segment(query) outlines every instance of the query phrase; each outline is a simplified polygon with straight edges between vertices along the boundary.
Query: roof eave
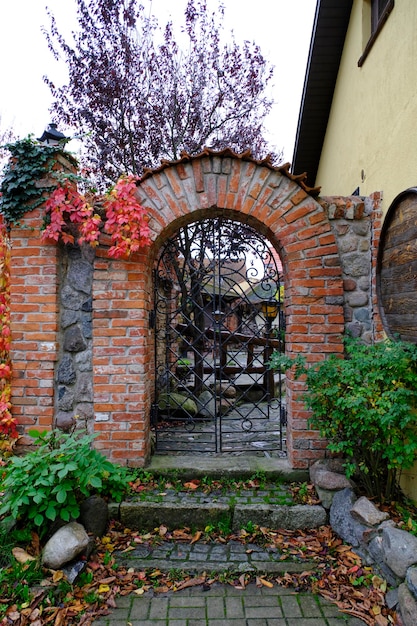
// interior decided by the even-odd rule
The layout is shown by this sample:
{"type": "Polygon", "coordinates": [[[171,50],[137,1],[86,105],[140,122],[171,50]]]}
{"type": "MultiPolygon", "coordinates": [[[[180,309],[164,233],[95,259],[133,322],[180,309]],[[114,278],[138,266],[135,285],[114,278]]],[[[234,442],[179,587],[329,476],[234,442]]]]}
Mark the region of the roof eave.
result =
{"type": "Polygon", "coordinates": [[[340,63],[352,8],[353,0],[318,0],[315,15],[299,114],[292,164],[292,172],[307,172],[306,182],[310,186],[315,187],[317,173],[321,151],[324,140],[340,63]]]}

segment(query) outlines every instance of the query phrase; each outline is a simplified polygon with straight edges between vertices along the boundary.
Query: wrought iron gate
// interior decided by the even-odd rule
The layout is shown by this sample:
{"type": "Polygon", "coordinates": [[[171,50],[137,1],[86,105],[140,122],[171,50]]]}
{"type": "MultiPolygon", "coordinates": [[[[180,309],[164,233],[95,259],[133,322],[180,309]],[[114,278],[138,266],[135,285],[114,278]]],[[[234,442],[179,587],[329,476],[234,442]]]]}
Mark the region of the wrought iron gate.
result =
{"type": "Polygon", "coordinates": [[[266,367],[272,351],[284,349],[284,321],[278,255],[268,242],[250,226],[222,218],[215,218],[193,223],[183,228],[164,245],[157,262],[154,278],[155,378],[155,399],[152,412],[156,451],[191,453],[258,453],[267,454],[276,451],[283,456],[285,447],[283,432],[286,414],[282,393],[281,372],[275,373],[266,367]]]}

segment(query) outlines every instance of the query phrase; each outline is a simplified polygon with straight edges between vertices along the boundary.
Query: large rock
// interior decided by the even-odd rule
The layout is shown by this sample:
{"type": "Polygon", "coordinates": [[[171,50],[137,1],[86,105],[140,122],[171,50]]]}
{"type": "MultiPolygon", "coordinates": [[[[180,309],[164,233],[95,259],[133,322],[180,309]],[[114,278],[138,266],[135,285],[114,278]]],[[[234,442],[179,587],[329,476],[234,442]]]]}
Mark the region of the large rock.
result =
{"type": "Polygon", "coordinates": [[[331,490],[340,490],[346,488],[351,488],[352,485],[345,475],[340,474],[326,470],[318,470],[315,474],[314,484],[324,489],[331,490]]]}
{"type": "Polygon", "coordinates": [[[382,548],[384,557],[384,561],[389,568],[399,577],[404,579],[409,567],[417,563],[417,538],[409,533],[400,529],[391,527],[385,527],[382,532],[382,548]]]}
{"type": "Polygon", "coordinates": [[[69,562],[86,549],[89,543],[89,538],[83,526],[76,522],[72,522],[60,528],[50,539],[45,545],[42,556],[42,561],[45,566],[54,569],[59,569],[65,564],[69,562]]]}
{"type": "Polygon", "coordinates": [[[206,390],[199,395],[197,401],[199,413],[201,416],[209,418],[214,418],[216,414],[216,401],[213,392],[206,390]]]}
{"type": "Polygon", "coordinates": [[[343,471],[340,471],[341,467],[341,463],[336,463],[330,464],[323,461],[316,461],[310,468],[310,477],[315,486],[327,490],[341,490],[346,488],[350,488],[353,486],[350,480],[345,475],[343,471]]]}
{"type": "Polygon", "coordinates": [[[405,583],[404,583],[399,586],[398,593],[399,605],[403,626],[416,626],[417,622],[417,602],[405,583]]]}
{"type": "Polygon", "coordinates": [[[364,524],[370,526],[377,526],[389,518],[389,514],[381,511],[370,501],[365,497],[360,497],[354,504],[351,510],[351,514],[355,519],[364,524]]]}
{"type": "Polygon", "coordinates": [[[158,406],[161,411],[170,409],[172,411],[182,411],[191,415],[196,415],[198,411],[197,406],[193,399],[190,397],[182,394],[176,393],[162,393],[159,397],[158,402],[158,406]]]}
{"type": "Polygon", "coordinates": [[[334,495],[339,491],[346,488],[353,488],[354,484],[344,475],[343,463],[342,459],[317,460],[310,468],[310,478],[314,485],[323,507],[328,510],[330,509],[332,504],[334,495]]]}
{"type": "Polygon", "coordinates": [[[390,586],[397,587],[402,581],[391,569],[384,561],[384,552],[382,544],[382,537],[379,534],[370,541],[368,548],[368,553],[372,561],[367,563],[373,566],[376,571],[385,579],[390,586]]]}
{"type": "Polygon", "coordinates": [[[97,495],[93,495],[81,503],[79,520],[85,529],[87,533],[90,533],[96,537],[101,537],[105,534],[107,527],[109,515],[108,506],[104,499],[97,495]]]}
{"type": "Polygon", "coordinates": [[[64,338],[63,347],[65,351],[72,352],[80,352],[86,349],[87,345],[80,328],[77,324],[66,329],[64,333],[64,338]]]}
{"type": "Polygon", "coordinates": [[[407,570],[406,581],[408,586],[410,590],[416,599],[417,599],[417,567],[411,567],[407,570]]]}
{"type": "Polygon", "coordinates": [[[356,520],[351,514],[351,510],[356,500],[354,492],[350,489],[346,488],[336,493],[334,497],[330,510],[330,523],[334,531],[345,541],[355,547],[359,546],[362,540],[363,534],[368,528],[356,520]]]}

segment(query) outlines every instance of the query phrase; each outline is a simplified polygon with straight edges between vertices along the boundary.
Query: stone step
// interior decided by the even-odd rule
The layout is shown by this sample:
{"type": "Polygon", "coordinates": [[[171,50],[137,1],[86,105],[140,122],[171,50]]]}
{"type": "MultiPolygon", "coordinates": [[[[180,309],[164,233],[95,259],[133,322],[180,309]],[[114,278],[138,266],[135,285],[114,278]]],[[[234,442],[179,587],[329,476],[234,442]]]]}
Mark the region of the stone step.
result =
{"type": "Polygon", "coordinates": [[[281,553],[277,549],[263,548],[255,544],[242,544],[237,541],[231,541],[225,544],[210,542],[205,543],[200,541],[193,544],[177,542],[163,542],[157,546],[147,545],[139,545],[133,550],[126,553],[114,553],[115,558],[118,565],[137,570],[152,569],[158,569],[162,571],[177,570],[197,574],[215,572],[270,574],[281,575],[288,573],[300,573],[306,571],[316,571],[318,566],[314,561],[305,559],[283,560],[281,553]]]}
{"type": "Polygon", "coordinates": [[[278,480],[285,482],[303,482],[309,480],[309,469],[296,469],[291,467],[287,458],[272,457],[263,455],[259,456],[241,454],[236,456],[232,454],[201,454],[196,455],[186,454],[172,455],[154,454],[146,470],[156,476],[170,476],[174,474],[179,478],[189,480],[209,476],[214,479],[231,478],[241,479],[250,477],[257,473],[263,473],[269,481],[278,480]]]}
{"type": "Polygon", "coordinates": [[[204,530],[207,525],[217,526],[221,523],[235,533],[250,524],[272,528],[281,528],[289,530],[316,528],[327,523],[327,513],[321,505],[296,505],[292,506],[284,505],[256,504],[230,504],[218,502],[199,503],[185,500],[174,502],[125,501],[118,505],[114,503],[110,505],[110,516],[132,530],[145,531],[150,531],[163,524],[170,529],[185,527],[204,530]]]}

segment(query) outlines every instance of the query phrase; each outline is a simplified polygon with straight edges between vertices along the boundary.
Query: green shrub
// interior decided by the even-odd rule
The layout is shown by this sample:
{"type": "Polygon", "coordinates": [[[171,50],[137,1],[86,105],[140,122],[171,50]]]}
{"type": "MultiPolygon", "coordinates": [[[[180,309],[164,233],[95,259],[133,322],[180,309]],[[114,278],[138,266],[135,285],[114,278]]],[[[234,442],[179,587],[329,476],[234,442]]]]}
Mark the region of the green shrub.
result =
{"type": "Polygon", "coordinates": [[[274,352],[270,363],[271,367],[286,369],[294,366],[296,377],[305,376],[307,391],[303,397],[307,406],[312,412],[310,426],[316,429],[328,440],[328,450],[343,456],[346,460],[345,468],[348,478],[357,473],[368,495],[376,496],[381,500],[390,500],[398,495],[401,471],[411,467],[417,458],[417,346],[405,342],[389,341],[366,345],[348,337],[345,342],[346,355],[344,359],[334,355],[323,361],[308,367],[304,359],[299,356],[294,360],[274,352]]]}
{"type": "Polygon", "coordinates": [[[98,494],[111,497],[114,501],[120,501],[131,479],[127,469],[113,464],[99,452],[91,447],[93,437],[87,435],[81,436],[76,433],[63,433],[58,430],[40,433],[33,430],[30,434],[35,438],[36,449],[22,457],[13,457],[5,468],[2,489],[5,493],[0,512],[0,516],[8,516],[22,524],[29,526],[45,527],[48,522],[60,518],[66,522],[79,517],[80,511],[80,502],[91,495],[98,494]]]}

